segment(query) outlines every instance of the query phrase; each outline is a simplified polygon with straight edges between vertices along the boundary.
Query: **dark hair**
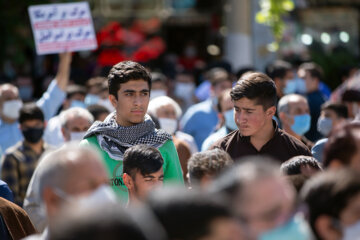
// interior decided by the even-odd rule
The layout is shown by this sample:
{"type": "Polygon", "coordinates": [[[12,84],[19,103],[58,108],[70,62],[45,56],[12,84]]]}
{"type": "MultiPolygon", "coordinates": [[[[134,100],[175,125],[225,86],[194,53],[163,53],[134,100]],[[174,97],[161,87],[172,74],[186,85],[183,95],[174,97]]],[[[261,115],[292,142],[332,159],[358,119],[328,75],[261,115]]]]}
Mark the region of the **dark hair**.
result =
{"type": "Polygon", "coordinates": [[[349,122],[351,123],[346,123],[341,126],[330,135],[324,149],[324,162],[323,160],[324,167],[328,167],[332,160],[337,159],[341,161],[343,165],[349,165],[350,161],[353,156],[357,151],[357,142],[360,140],[356,136],[355,131],[360,131],[360,122],[349,122]]]}
{"type": "Polygon", "coordinates": [[[140,172],[144,176],[158,171],[162,166],[164,162],[160,152],[156,148],[143,144],[139,144],[141,145],[136,145],[131,147],[125,151],[123,161],[123,173],[126,173],[133,177],[135,176],[136,172],[140,172]]]}
{"type": "Polygon", "coordinates": [[[280,60],[278,60],[273,63],[268,65],[265,70],[266,74],[272,79],[279,78],[283,79],[286,76],[287,72],[292,70],[292,67],[290,63],[280,60]]]}
{"type": "Polygon", "coordinates": [[[281,164],[280,168],[281,172],[285,175],[294,175],[301,174],[301,166],[307,165],[321,172],[321,168],[319,162],[313,157],[309,156],[299,155],[300,156],[295,156],[286,161],[281,164]]]}
{"type": "Polygon", "coordinates": [[[88,89],[89,89],[93,87],[95,87],[101,89],[104,83],[105,81],[106,83],[106,78],[104,77],[92,77],[94,78],[90,78],[86,83],[87,90],[88,89]]]}
{"type": "Polygon", "coordinates": [[[360,102],[360,91],[355,89],[348,89],[346,91],[345,89],[345,93],[344,91],[341,97],[341,100],[344,102],[360,102]]]}
{"type": "Polygon", "coordinates": [[[151,72],[152,82],[152,83],[155,82],[160,82],[164,84],[167,84],[167,79],[165,75],[159,72],[151,72]]]}
{"type": "Polygon", "coordinates": [[[29,120],[39,120],[43,122],[44,122],[44,115],[41,109],[34,103],[26,103],[20,110],[19,123],[21,124],[29,120]]]}
{"type": "Polygon", "coordinates": [[[232,89],[230,93],[232,100],[235,101],[239,100],[244,97],[256,101],[256,104],[262,105],[265,110],[272,106],[276,106],[277,95],[276,94],[276,87],[274,81],[265,74],[258,72],[250,73],[242,77],[232,89]]]}
{"type": "Polygon", "coordinates": [[[320,238],[316,230],[315,224],[318,217],[322,215],[327,215],[333,217],[331,218],[339,219],[341,213],[347,206],[350,200],[355,196],[360,193],[360,178],[358,174],[349,169],[343,169],[341,170],[325,172],[315,176],[308,180],[304,186],[300,194],[303,201],[308,205],[309,215],[309,222],[318,240],[320,238]]]}
{"type": "Polygon", "coordinates": [[[101,114],[109,114],[110,112],[107,108],[101,105],[97,104],[92,104],[94,105],[89,105],[87,108],[87,109],[93,116],[95,120],[98,120],[101,114]]]}
{"type": "Polygon", "coordinates": [[[225,69],[218,67],[208,70],[207,77],[212,86],[216,86],[219,83],[226,81],[231,81],[229,74],[225,69]]]}
{"type": "Polygon", "coordinates": [[[299,69],[301,69],[307,72],[312,76],[310,77],[316,78],[320,81],[322,80],[323,76],[323,71],[321,67],[315,63],[313,62],[307,62],[309,63],[304,63],[299,66],[299,69]]]}
{"type": "Polygon", "coordinates": [[[311,177],[300,174],[295,174],[297,175],[287,175],[286,178],[294,187],[297,193],[298,194],[299,194],[302,188],[306,182],[306,181],[311,177]]]}
{"type": "Polygon", "coordinates": [[[212,149],[214,150],[209,150],[201,152],[196,153],[192,155],[187,164],[188,171],[189,173],[190,181],[193,182],[193,180],[200,181],[204,175],[217,175],[225,168],[233,164],[233,160],[231,158],[228,153],[220,149],[212,149]]]}
{"type": "Polygon", "coordinates": [[[87,92],[86,88],[84,86],[78,85],[72,84],[74,85],[71,85],[67,86],[66,91],[66,99],[70,99],[73,95],[77,94],[81,94],[81,95],[85,96],[87,92]]]}
{"type": "Polygon", "coordinates": [[[138,63],[131,61],[122,61],[112,67],[108,76],[108,80],[109,94],[113,95],[117,100],[117,93],[120,88],[120,84],[125,83],[132,80],[143,80],[147,82],[150,90],[151,88],[151,76],[147,69],[138,63]]]}
{"type": "Polygon", "coordinates": [[[155,215],[166,231],[169,239],[197,240],[208,236],[211,232],[211,224],[216,220],[220,218],[231,218],[232,216],[228,208],[222,200],[208,194],[191,191],[187,191],[183,189],[167,189],[167,191],[163,190],[150,195],[149,204],[155,215]]]}
{"type": "Polygon", "coordinates": [[[331,110],[335,112],[338,117],[345,118],[345,119],[348,118],[348,110],[346,106],[347,105],[342,104],[342,103],[326,102],[321,106],[321,110],[331,110]]]}
{"type": "Polygon", "coordinates": [[[223,100],[226,96],[230,95],[231,89],[226,89],[222,91],[219,96],[218,99],[217,108],[219,113],[220,111],[220,114],[223,110],[221,106],[221,104],[223,100]]]}

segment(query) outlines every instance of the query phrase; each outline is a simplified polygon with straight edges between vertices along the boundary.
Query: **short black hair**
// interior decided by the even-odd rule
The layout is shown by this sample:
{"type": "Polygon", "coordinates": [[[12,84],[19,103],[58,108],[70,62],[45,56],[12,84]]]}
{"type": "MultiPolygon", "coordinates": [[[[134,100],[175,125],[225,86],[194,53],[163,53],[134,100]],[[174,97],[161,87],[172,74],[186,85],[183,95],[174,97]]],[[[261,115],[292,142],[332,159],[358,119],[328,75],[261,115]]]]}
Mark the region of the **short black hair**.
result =
{"type": "Polygon", "coordinates": [[[93,116],[95,120],[98,120],[101,114],[109,114],[110,112],[107,108],[101,105],[97,104],[92,104],[94,105],[89,105],[87,108],[87,109],[93,116]]]}
{"type": "Polygon", "coordinates": [[[206,73],[207,77],[212,86],[216,86],[217,84],[222,82],[227,81],[231,82],[231,80],[228,72],[224,69],[219,67],[216,67],[211,69],[206,73]]]}
{"type": "Polygon", "coordinates": [[[167,83],[167,77],[163,74],[159,72],[151,72],[152,82],[160,82],[166,85],[167,83]]]}
{"type": "Polygon", "coordinates": [[[225,202],[215,196],[209,194],[192,191],[187,191],[184,189],[179,189],[175,188],[173,189],[161,189],[163,190],[150,195],[148,203],[155,215],[166,231],[169,239],[173,239],[196,240],[204,238],[210,234],[211,234],[211,226],[214,221],[220,218],[233,218],[225,202]]]}
{"type": "Polygon", "coordinates": [[[308,211],[310,225],[318,239],[321,239],[316,230],[315,224],[318,217],[322,215],[326,215],[338,220],[341,213],[347,206],[352,198],[360,193],[360,179],[359,174],[349,169],[343,169],[341,170],[324,172],[309,179],[303,187],[300,195],[303,201],[307,204],[309,212],[308,211]]]}
{"type": "Polygon", "coordinates": [[[125,151],[123,161],[123,173],[126,173],[133,177],[135,176],[136,172],[140,172],[144,176],[159,171],[162,166],[164,162],[163,158],[160,152],[155,148],[144,144],[140,144],[131,147],[125,151]]]}
{"type": "Polygon", "coordinates": [[[86,96],[87,92],[86,88],[85,87],[80,85],[73,84],[68,86],[67,85],[66,92],[66,99],[69,99],[76,94],[80,94],[84,96],[86,96]]]}
{"type": "Polygon", "coordinates": [[[265,110],[272,106],[276,106],[277,97],[276,92],[276,87],[274,81],[265,74],[258,72],[253,72],[255,73],[250,73],[240,78],[236,84],[232,89],[230,93],[232,100],[235,101],[239,100],[244,97],[256,101],[256,104],[262,105],[265,110]]]}
{"type": "Polygon", "coordinates": [[[21,124],[29,120],[39,120],[43,122],[44,122],[44,115],[41,109],[34,103],[26,103],[20,110],[19,123],[21,124]]]}
{"type": "Polygon", "coordinates": [[[92,77],[94,78],[90,78],[86,83],[86,86],[88,90],[93,87],[95,87],[101,89],[104,83],[107,79],[104,77],[92,77]]]}
{"type": "Polygon", "coordinates": [[[281,164],[280,168],[281,172],[285,175],[294,175],[301,174],[301,166],[306,165],[307,165],[319,171],[321,171],[321,167],[318,161],[313,157],[309,156],[299,155],[300,156],[295,156],[286,161],[281,164]]]}
{"type": "Polygon", "coordinates": [[[122,61],[112,67],[108,76],[108,82],[109,94],[115,96],[116,100],[117,98],[117,93],[120,88],[120,84],[125,83],[132,80],[143,80],[147,82],[150,90],[151,88],[151,76],[148,70],[140,64],[132,61],[122,61]]]}
{"type": "Polygon", "coordinates": [[[338,117],[347,119],[348,117],[348,110],[345,104],[341,103],[329,102],[330,101],[326,102],[321,106],[321,110],[331,110],[335,112],[338,117]]]}
{"type": "Polygon", "coordinates": [[[221,112],[219,113],[223,112],[223,110],[221,106],[221,104],[223,100],[224,98],[225,100],[225,97],[230,95],[231,89],[227,89],[223,90],[220,94],[218,98],[217,107],[218,112],[221,112]]]}
{"type": "Polygon", "coordinates": [[[324,149],[324,157],[323,164],[325,168],[329,166],[332,161],[336,159],[341,161],[342,164],[346,166],[350,164],[351,159],[358,150],[357,146],[358,138],[355,133],[360,131],[360,122],[347,122],[335,130],[329,137],[324,149]]]}
{"type": "Polygon", "coordinates": [[[192,182],[201,180],[203,176],[207,175],[218,175],[225,168],[233,164],[235,162],[231,158],[229,154],[221,149],[216,148],[214,149],[196,153],[192,155],[188,161],[187,166],[189,174],[190,181],[192,182]]]}
{"type": "Polygon", "coordinates": [[[292,67],[290,63],[280,60],[278,60],[273,63],[268,65],[265,70],[266,74],[272,79],[279,78],[283,79],[286,76],[287,72],[291,71],[292,69],[292,67]]]}
{"type": "Polygon", "coordinates": [[[356,89],[348,89],[344,91],[341,97],[341,100],[344,102],[360,102],[360,91],[356,89]]]}

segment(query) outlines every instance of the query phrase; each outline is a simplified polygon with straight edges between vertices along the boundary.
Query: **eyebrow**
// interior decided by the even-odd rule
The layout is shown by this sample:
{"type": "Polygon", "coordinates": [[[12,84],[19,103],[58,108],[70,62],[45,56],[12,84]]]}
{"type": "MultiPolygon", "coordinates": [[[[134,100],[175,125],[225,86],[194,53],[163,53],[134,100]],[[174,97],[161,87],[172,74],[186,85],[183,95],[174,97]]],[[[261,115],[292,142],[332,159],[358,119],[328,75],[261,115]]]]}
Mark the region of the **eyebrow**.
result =
{"type": "Polygon", "coordinates": [[[255,110],[257,109],[253,108],[241,108],[237,106],[234,106],[235,109],[240,109],[249,111],[250,110],[254,111],[255,110]]]}
{"type": "MultiPolygon", "coordinates": [[[[137,91],[130,89],[126,89],[122,92],[127,93],[134,93],[137,91]]],[[[148,89],[143,89],[138,92],[143,92],[141,93],[146,92],[150,92],[150,90],[148,89]]]]}

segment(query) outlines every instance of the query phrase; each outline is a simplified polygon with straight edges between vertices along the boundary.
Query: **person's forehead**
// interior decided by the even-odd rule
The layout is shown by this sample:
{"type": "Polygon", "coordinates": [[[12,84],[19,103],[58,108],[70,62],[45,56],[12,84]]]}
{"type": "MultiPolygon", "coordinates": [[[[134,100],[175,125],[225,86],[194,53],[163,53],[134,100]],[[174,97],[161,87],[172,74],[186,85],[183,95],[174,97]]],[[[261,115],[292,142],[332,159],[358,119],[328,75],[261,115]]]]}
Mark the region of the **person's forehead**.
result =
{"type": "Polygon", "coordinates": [[[262,107],[259,103],[258,105],[257,99],[251,99],[244,97],[238,100],[234,101],[233,100],[234,106],[242,108],[243,107],[251,107],[255,108],[258,107],[262,107]]]}
{"type": "Polygon", "coordinates": [[[44,122],[38,119],[32,119],[24,121],[21,125],[25,126],[29,126],[30,127],[42,125],[44,122]]]}
{"type": "Polygon", "coordinates": [[[149,89],[149,87],[148,82],[143,79],[140,79],[136,80],[131,80],[127,82],[123,83],[120,84],[120,88],[119,91],[123,91],[130,90],[140,91],[144,89],[150,90],[149,89]]]}
{"type": "Polygon", "coordinates": [[[1,92],[1,97],[6,100],[9,99],[14,99],[18,98],[18,90],[17,92],[16,88],[12,87],[3,87],[2,91],[1,92]]]}
{"type": "Polygon", "coordinates": [[[87,118],[82,116],[73,116],[71,117],[70,117],[67,123],[68,127],[81,127],[85,125],[86,126],[90,126],[91,124],[87,118]]]}

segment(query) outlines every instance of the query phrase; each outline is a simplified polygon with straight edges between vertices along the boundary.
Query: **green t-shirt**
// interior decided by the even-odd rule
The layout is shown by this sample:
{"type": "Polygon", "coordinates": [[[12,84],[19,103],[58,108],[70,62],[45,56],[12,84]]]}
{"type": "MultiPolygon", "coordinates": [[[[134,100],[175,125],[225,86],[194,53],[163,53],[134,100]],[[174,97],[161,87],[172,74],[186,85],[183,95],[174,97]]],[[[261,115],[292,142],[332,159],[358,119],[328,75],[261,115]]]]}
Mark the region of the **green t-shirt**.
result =
{"type": "MultiPolygon", "coordinates": [[[[128,198],[128,192],[122,178],[123,170],[123,160],[115,160],[110,157],[107,152],[101,149],[98,143],[96,136],[92,136],[81,141],[81,145],[95,146],[101,154],[109,177],[110,186],[114,189],[121,201],[126,205],[128,198]]],[[[171,184],[179,184],[183,185],[184,183],[182,171],[177,152],[172,140],[167,140],[162,146],[158,148],[164,160],[163,171],[164,169],[164,185],[171,184]]]]}

